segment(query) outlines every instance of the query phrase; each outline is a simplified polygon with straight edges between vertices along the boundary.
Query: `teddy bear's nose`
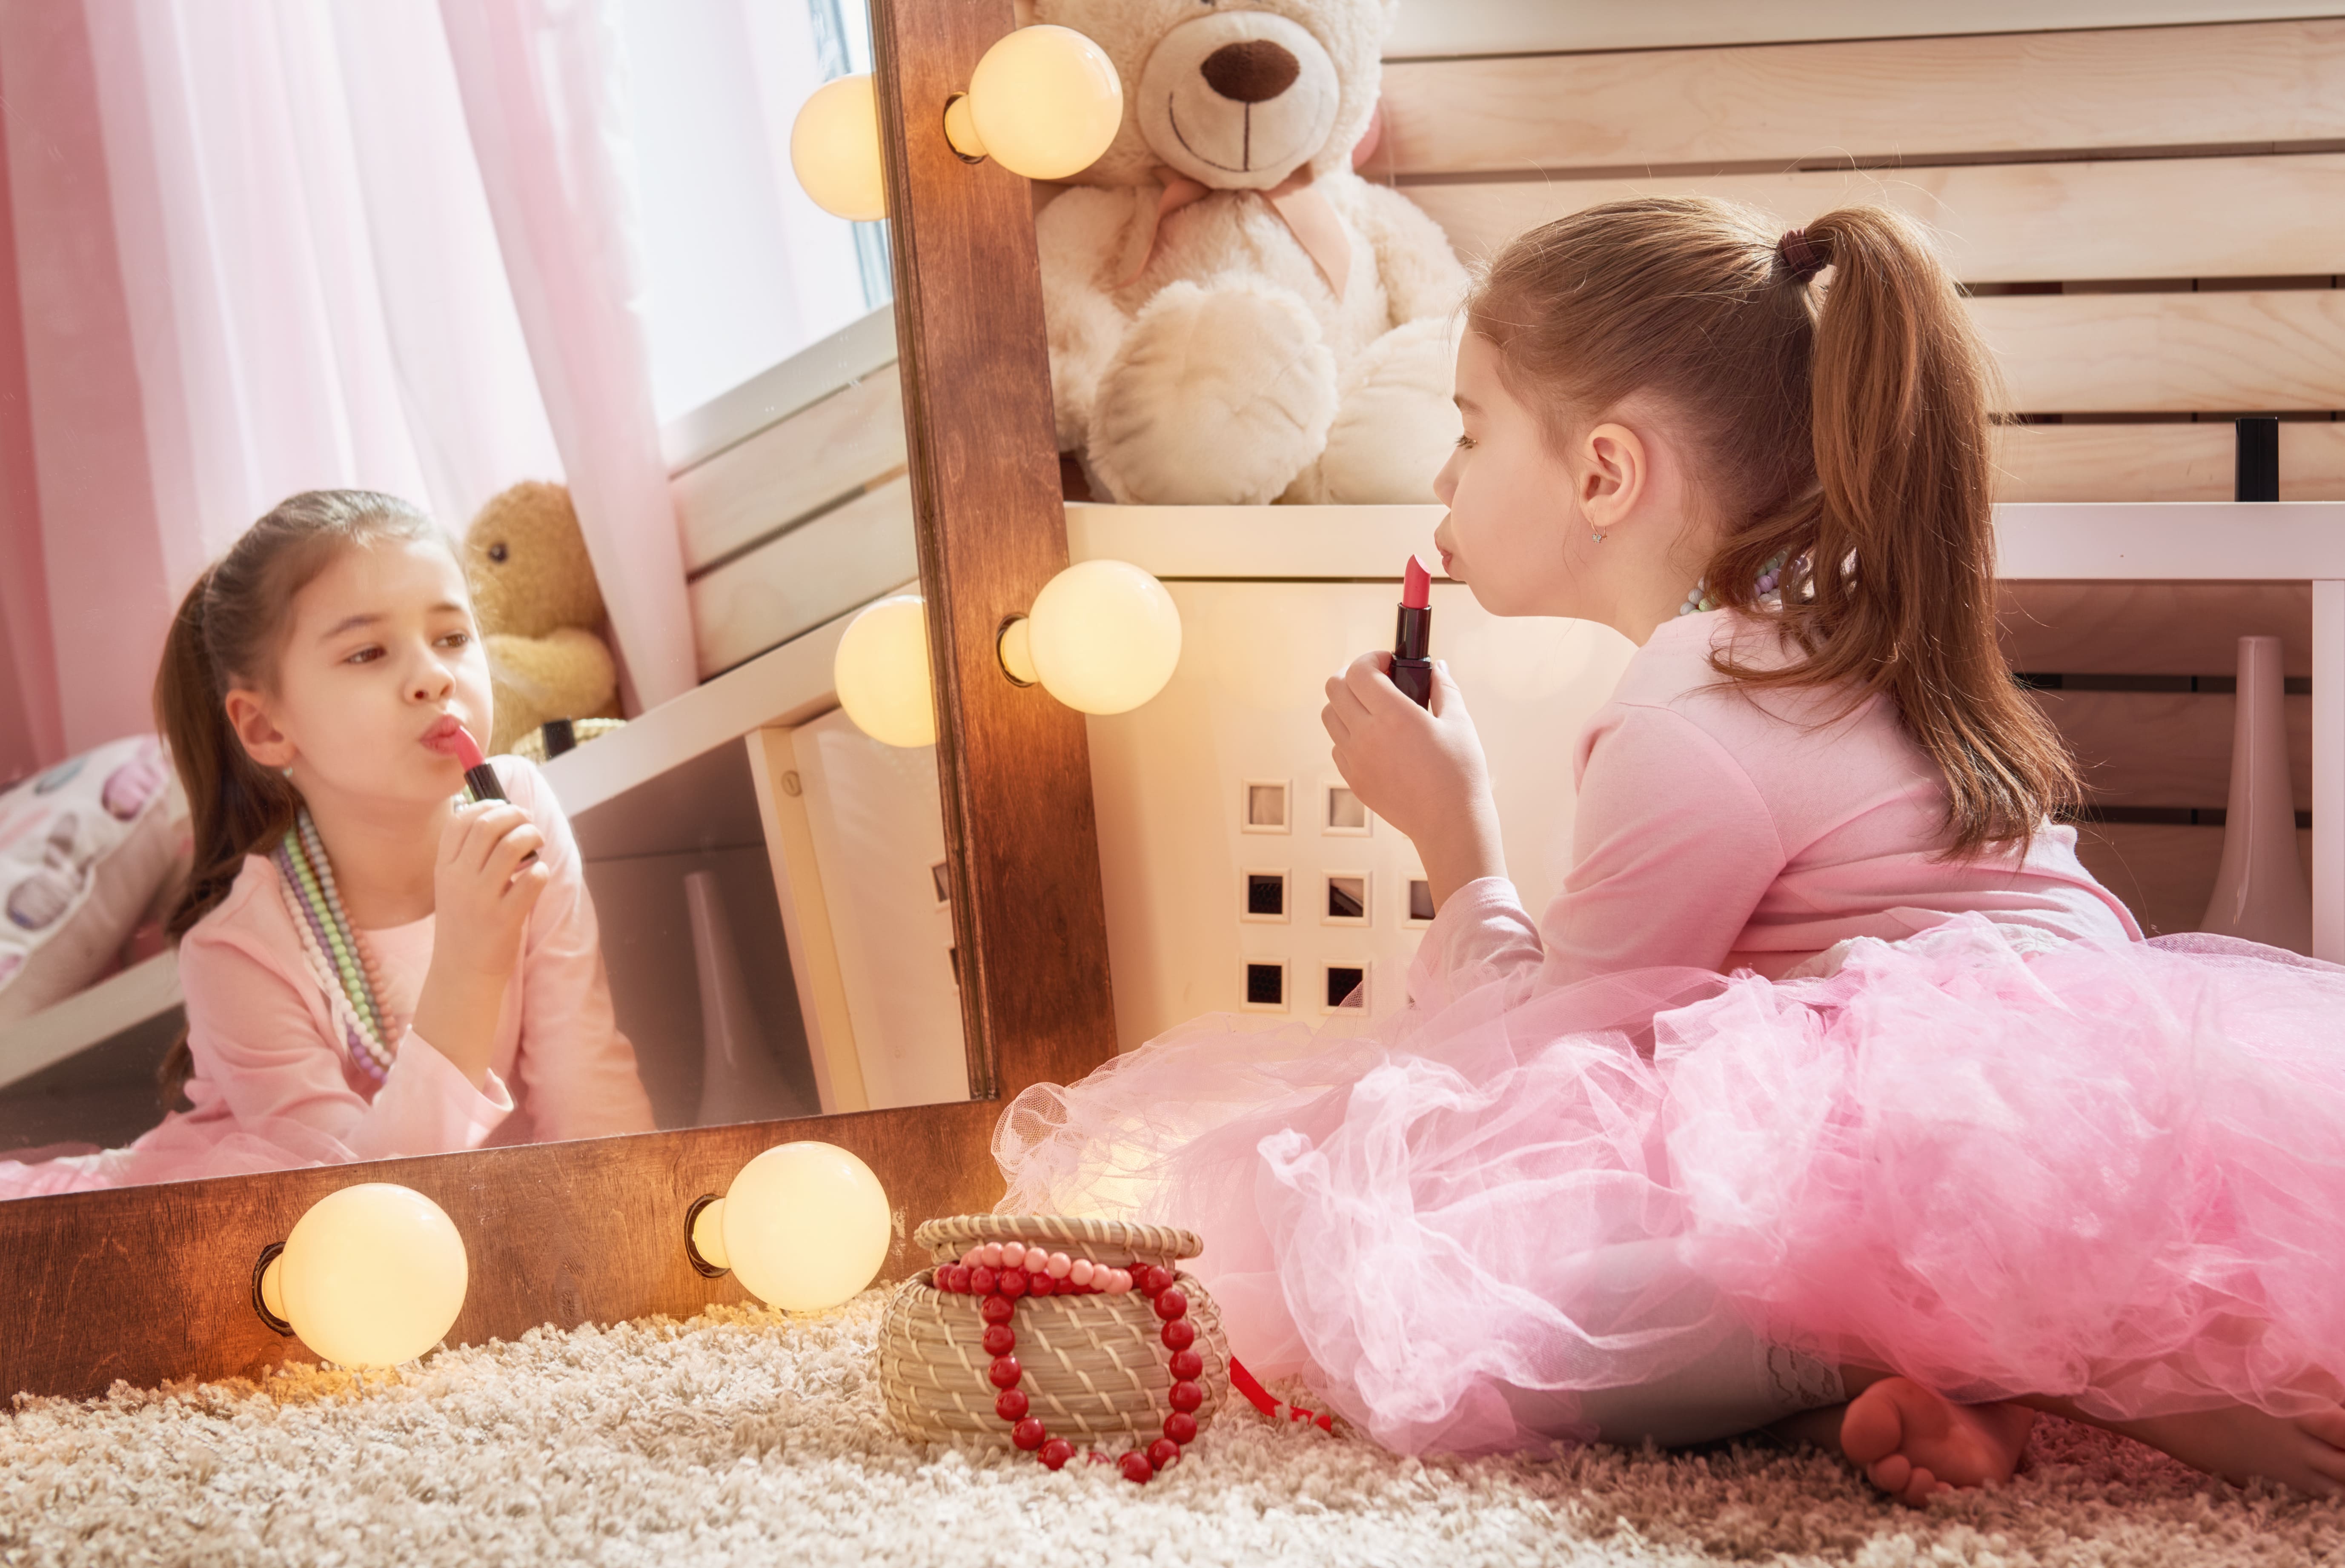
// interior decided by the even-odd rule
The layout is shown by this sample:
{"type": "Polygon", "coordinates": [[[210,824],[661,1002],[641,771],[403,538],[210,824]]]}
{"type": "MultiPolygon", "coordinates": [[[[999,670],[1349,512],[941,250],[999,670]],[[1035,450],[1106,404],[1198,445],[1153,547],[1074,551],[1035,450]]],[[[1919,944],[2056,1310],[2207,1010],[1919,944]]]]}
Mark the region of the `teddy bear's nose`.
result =
{"type": "Polygon", "coordinates": [[[1276,98],[1295,82],[1300,73],[1300,62],[1291,51],[1266,38],[1231,43],[1216,49],[1205,58],[1199,69],[1211,87],[1223,97],[1249,105],[1276,98]]]}

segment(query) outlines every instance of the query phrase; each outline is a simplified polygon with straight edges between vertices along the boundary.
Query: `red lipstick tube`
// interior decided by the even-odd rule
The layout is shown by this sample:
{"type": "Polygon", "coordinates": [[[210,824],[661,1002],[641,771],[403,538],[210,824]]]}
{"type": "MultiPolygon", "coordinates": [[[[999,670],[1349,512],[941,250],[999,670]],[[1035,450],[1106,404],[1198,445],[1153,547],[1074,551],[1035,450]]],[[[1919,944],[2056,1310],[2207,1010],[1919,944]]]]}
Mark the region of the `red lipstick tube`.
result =
{"type": "MultiPolygon", "coordinates": [[[[459,725],[449,738],[452,748],[465,770],[464,777],[476,800],[509,800],[499,777],[477,743],[468,731],[459,725]]],[[[537,860],[537,852],[532,851],[522,858],[520,865],[526,865],[537,860]]]]}
{"type": "Polygon", "coordinates": [[[468,731],[459,725],[449,737],[451,746],[464,767],[464,778],[478,800],[507,800],[501,781],[477,743],[468,731]]]}
{"type": "Polygon", "coordinates": [[[1413,554],[1406,564],[1390,674],[1393,683],[1420,706],[1428,709],[1434,686],[1433,664],[1428,657],[1430,618],[1429,599],[1430,573],[1413,554]]]}

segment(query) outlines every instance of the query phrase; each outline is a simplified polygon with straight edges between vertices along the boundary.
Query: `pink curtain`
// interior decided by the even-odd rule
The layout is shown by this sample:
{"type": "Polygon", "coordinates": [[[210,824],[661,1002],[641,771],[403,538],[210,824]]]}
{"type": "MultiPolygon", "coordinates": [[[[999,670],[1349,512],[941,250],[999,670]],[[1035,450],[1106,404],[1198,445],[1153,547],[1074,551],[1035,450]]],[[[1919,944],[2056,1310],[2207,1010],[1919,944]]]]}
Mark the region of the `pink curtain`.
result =
{"type": "Polygon", "coordinates": [[[642,273],[625,162],[629,156],[614,20],[607,6],[577,0],[442,0],[442,14],[472,140],[537,378],[635,699],[647,707],[691,688],[696,673],[681,551],[660,445],[638,299],[642,273]]]}
{"type": "Polygon", "coordinates": [[[473,3],[400,0],[46,0],[0,5],[6,188],[0,245],[0,780],[149,723],[147,694],[171,608],[198,571],[265,508],[299,489],[356,484],[410,495],[458,531],[491,493],[523,477],[568,478],[611,610],[614,638],[644,703],[685,690],[694,673],[680,557],[654,425],[634,280],[621,105],[612,89],[612,24],[599,6],[473,3]]]}
{"type": "Polygon", "coordinates": [[[5,494],[10,587],[5,604],[28,732],[7,749],[40,762],[147,726],[147,699],[175,586],[157,525],[158,511],[139,386],[139,359],[116,225],[90,19],[78,4],[0,5],[0,95],[8,104],[6,143],[23,377],[23,451],[0,445],[12,463],[5,494]],[[29,455],[31,475],[13,471],[29,455]]]}

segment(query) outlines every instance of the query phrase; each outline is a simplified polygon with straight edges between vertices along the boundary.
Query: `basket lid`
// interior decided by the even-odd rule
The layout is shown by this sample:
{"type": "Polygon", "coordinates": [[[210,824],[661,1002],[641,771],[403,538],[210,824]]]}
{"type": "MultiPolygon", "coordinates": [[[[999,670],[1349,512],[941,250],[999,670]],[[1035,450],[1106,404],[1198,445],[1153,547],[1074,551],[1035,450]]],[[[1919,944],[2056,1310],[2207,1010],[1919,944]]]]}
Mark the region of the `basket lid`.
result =
{"type": "Polygon", "coordinates": [[[1038,1242],[1107,1252],[1128,1251],[1136,1256],[1171,1260],[1193,1257],[1203,1250],[1202,1239],[1192,1230],[1101,1219],[1041,1215],[972,1214],[929,1220],[914,1231],[915,1243],[939,1256],[959,1254],[972,1245],[1013,1240],[1030,1245],[1038,1242]]]}

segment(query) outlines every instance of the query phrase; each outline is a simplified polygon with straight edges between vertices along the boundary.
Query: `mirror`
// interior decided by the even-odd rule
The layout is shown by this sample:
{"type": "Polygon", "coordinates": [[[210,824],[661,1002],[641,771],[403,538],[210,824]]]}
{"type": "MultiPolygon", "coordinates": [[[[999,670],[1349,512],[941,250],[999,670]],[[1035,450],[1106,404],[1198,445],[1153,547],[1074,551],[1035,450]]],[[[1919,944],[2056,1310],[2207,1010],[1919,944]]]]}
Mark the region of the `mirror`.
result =
{"type": "MultiPolygon", "coordinates": [[[[108,220],[24,181],[9,196],[22,307],[37,315],[38,262],[101,227],[124,271],[121,363],[86,345],[28,342],[20,357],[38,422],[77,389],[115,397],[114,421],[87,432],[124,467],[145,464],[148,518],[186,502],[203,526],[142,541],[164,612],[136,658],[107,650],[56,683],[66,704],[94,693],[139,730],[163,618],[203,563],[279,497],[310,488],[376,487],[422,504],[453,533],[508,483],[569,473],[574,497],[613,488],[581,400],[634,399],[675,518],[691,668],[624,727],[533,731],[519,741],[567,814],[597,917],[612,1007],[655,1128],[669,1129],[967,1100],[972,1091],[938,750],[874,742],[836,706],[830,658],[860,606],[920,587],[887,225],[831,218],[799,191],[787,153],[797,108],[826,79],[872,69],[873,33],[860,0],[687,6],[624,0],[554,21],[545,46],[600,147],[567,145],[553,124],[538,166],[511,124],[525,72],[429,5],[319,8],[285,42],[227,19],[135,58],[87,48],[64,62],[108,93],[43,100],[15,134],[53,133],[115,191],[108,220]],[[638,374],[544,317],[598,265],[627,279],[638,374]],[[579,160],[616,185],[579,195],[566,216],[519,210],[579,160]],[[531,252],[563,217],[612,256],[531,252]],[[226,74],[260,61],[259,108],[231,116],[226,74]],[[182,86],[137,79],[184,48],[182,86]],[[310,327],[290,335],[270,307],[289,299],[310,327]]],[[[107,922],[86,922],[84,983],[9,1000],[12,974],[57,970],[60,948],[0,940],[0,1197],[71,1189],[24,1171],[127,1144],[157,1125],[156,1070],[184,1021],[174,957],[154,929],[174,835],[173,791],[135,803],[115,776],[161,777],[158,753],[133,737],[79,769],[28,772],[0,798],[0,881],[33,886],[12,936],[29,936],[46,899],[76,920],[105,894],[107,922]]],[[[625,634],[644,595],[597,551],[607,642],[639,694],[658,673],[625,634]]],[[[482,1145],[568,1135],[521,1105],[482,1145]]],[[[62,616],[53,641],[66,656],[110,628],[62,616]]]]}

